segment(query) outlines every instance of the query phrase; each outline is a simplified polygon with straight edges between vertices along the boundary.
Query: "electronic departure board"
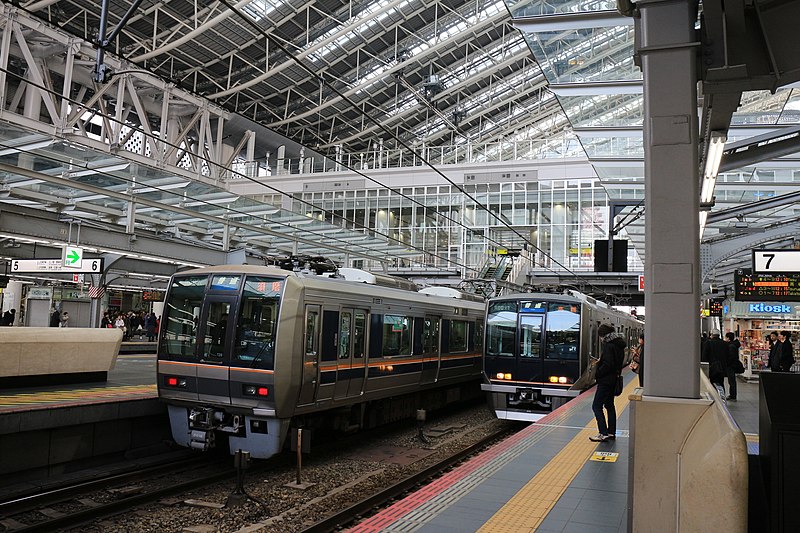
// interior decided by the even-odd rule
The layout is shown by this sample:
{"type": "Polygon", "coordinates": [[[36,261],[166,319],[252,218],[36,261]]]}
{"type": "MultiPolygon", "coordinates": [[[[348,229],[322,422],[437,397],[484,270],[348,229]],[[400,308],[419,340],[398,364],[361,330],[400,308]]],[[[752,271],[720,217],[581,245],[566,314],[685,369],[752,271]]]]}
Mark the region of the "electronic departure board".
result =
{"type": "Polygon", "coordinates": [[[724,298],[712,298],[708,300],[708,304],[709,316],[715,317],[719,317],[723,316],[723,306],[724,298]]]}
{"type": "Polygon", "coordinates": [[[754,274],[748,269],[736,270],[734,277],[735,301],[771,301],[775,302],[800,301],[800,273],[764,274],[754,274]]]}

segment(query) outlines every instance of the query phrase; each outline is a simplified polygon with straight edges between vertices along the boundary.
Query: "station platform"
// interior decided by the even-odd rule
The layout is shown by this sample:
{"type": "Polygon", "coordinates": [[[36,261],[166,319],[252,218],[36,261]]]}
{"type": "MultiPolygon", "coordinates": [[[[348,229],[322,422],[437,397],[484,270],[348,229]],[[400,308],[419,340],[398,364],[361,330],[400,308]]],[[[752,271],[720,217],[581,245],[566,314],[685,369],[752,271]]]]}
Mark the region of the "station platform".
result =
{"type": "Polygon", "coordinates": [[[109,372],[107,381],[101,382],[7,389],[0,392],[0,486],[15,486],[18,491],[20,483],[41,484],[48,478],[101,462],[106,458],[133,452],[146,454],[146,449],[161,446],[171,438],[165,406],[158,402],[155,382],[156,354],[119,354],[114,368],[109,372]]]}
{"type": "MultiPolygon", "coordinates": [[[[628,531],[628,420],[629,397],[638,385],[638,376],[627,371],[623,394],[615,399],[618,421],[616,440],[596,443],[588,438],[598,432],[591,408],[594,392],[592,388],[547,416],[368,519],[347,530],[353,532],[398,532],[461,533],[478,531],[486,533],[558,532],[565,533],[623,533],[628,531]]],[[[730,404],[729,410],[747,437],[749,454],[758,454],[758,384],[739,383],[738,401],[730,404]]]]}

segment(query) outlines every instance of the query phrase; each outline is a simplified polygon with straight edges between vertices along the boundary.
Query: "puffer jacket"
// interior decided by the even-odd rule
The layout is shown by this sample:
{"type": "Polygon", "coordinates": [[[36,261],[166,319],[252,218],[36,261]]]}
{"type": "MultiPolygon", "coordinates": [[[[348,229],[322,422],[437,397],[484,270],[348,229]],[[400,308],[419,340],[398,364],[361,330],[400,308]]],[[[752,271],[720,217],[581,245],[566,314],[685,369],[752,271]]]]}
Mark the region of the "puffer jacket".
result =
{"type": "Polygon", "coordinates": [[[598,384],[615,385],[616,379],[621,371],[624,364],[624,351],[627,345],[620,333],[612,332],[601,338],[602,350],[596,373],[596,380],[598,384]]]}

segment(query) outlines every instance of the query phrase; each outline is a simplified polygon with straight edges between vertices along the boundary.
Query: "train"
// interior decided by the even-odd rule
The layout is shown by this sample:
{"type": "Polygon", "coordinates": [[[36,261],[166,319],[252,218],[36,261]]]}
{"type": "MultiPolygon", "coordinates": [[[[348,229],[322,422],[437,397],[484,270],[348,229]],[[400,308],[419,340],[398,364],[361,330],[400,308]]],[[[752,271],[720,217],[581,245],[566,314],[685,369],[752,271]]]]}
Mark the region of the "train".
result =
{"type": "Polygon", "coordinates": [[[490,407],[497,418],[511,420],[535,422],[594,384],[594,362],[600,358],[600,339],[596,329],[603,323],[613,324],[617,332],[624,336],[627,344],[626,363],[630,360],[632,347],[637,345],[639,336],[644,330],[644,323],[635,317],[614,309],[592,297],[573,291],[564,294],[538,293],[516,294],[491,298],[487,303],[485,334],[482,390],[488,395],[490,407]]]}
{"type": "Polygon", "coordinates": [[[419,408],[434,409],[471,395],[480,396],[481,360],[485,307],[484,299],[440,286],[420,290],[409,281],[348,268],[323,275],[285,270],[271,266],[225,265],[183,271],[173,275],[168,285],[157,348],[157,383],[159,398],[167,404],[173,440],[179,445],[200,450],[224,447],[225,440],[231,453],[248,450],[253,458],[269,458],[285,449],[291,429],[329,429],[351,431],[413,416],[419,408]]]}

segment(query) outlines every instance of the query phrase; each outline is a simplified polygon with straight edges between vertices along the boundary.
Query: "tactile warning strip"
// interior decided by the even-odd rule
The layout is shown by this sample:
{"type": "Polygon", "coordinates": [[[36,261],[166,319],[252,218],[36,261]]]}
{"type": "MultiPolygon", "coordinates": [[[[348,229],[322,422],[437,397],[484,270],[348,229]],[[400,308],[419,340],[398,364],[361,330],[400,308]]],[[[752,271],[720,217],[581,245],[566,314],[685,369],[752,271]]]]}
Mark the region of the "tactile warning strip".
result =
{"type": "Polygon", "coordinates": [[[153,398],[157,396],[157,389],[156,384],[148,385],[85,388],[29,393],[21,393],[10,395],[0,395],[0,412],[28,411],[38,409],[48,409],[64,406],[73,406],[77,404],[91,404],[104,403],[112,401],[129,400],[153,398]]]}
{"type": "MultiPolygon", "coordinates": [[[[380,513],[348,530],[355,533],[381,532],[397,533],[414,531],[438,515],[453,503],[457,501],[510,462],[522,454],[558,428],[562,428],[568,419],[591,403],[594,394],[585,393],[540,420],[467,462],[461,466],[401,500],[380,513]]],[[[620,407],[627,405],[627,387],[626,392],[616,400],[624,399],[620,407]]]]}
{"type": "MultiPolygon", "coordinates": [[[[588,439],[596,431],[593,419],[583,429],[492,517],[478,531],[482,533],[518,533],[535,531],[595,451],[598,444],[588,439]]],[[[614,400],[618,416],[629,403],[628,396],[636,386],[632,380],[621,395],[614,400]]]]}

